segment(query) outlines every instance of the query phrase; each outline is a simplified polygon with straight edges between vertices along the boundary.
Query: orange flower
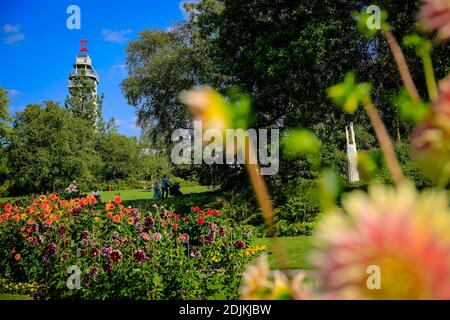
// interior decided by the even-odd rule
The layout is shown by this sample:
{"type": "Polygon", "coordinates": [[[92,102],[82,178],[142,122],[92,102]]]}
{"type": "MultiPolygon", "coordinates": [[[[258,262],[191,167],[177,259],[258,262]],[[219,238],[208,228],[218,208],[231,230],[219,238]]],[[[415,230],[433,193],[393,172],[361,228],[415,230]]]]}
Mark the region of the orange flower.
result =
{"type": "Polygon", "coordinates": [[[121,222],[120,221],[120,216],[119,215],[115,215],[113,218],[113,221],[117,223],[121,222]]]}
{"type": "Polygon", "coordinates": [[[54,194],[50,194],[50,196],[49,196],[52,201],[58,200],[57,199],[58,197],[54,194]]]}
{"type": "Polygon", "coordinates": [[[90,204],[94,205],[97,201],[92,195],[89,195],[87,198],[90,204]]]}
{"type": "Polygon", "coordinates": [[[39,198],[42,202],[43,201],[47,199],[48,198],[44,195],[40,195],[39,198]]]}
{"type": "Polygon", "coordinates": [[[62,200],[61,203],[61,205],[65,207],[66,206],[69,204],[67,200],[62,200]]]}
{"type": "Polygon", "coordinates": [[[19,261],[21,258],[21,256],[18,252],[17,255],[16,253],[14,257],[16,261],[19,261]]]}
{"type": "Polygon", "coordinates": [[[129,217],[127,220],[128,224],[134,224],[134,218],[133,217],[129,217]]]}
{"type": "Polygon", "coordinates": [[[107,211],[106,216],[111,217],[112,217],[112,212],[108,212],[107,211]]]}
{"type": "Polygon", "coordinates": [[[120,196],[116,196],[114,197],[114,201],[116,204],[120,204],[122,202],[122,198],[120,196]]]}

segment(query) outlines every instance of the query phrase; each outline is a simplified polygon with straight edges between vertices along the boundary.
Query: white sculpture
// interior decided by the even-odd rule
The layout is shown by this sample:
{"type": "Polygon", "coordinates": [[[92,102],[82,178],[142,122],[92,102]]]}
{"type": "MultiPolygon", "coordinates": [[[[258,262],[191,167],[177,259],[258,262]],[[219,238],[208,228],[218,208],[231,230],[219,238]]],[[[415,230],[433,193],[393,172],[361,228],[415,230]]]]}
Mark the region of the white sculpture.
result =
{"type": "Polygon", "coordinates": [[[348,171],[349,181],[352,182],[358,182],[359,180],[359,174],[357,162],[357,150],[356,143],[353,126],[353,124],[351,121],[350,126],[350,140],[349,137],[348,125],[346,128],[347,149],[348,167],[348,171]]]}

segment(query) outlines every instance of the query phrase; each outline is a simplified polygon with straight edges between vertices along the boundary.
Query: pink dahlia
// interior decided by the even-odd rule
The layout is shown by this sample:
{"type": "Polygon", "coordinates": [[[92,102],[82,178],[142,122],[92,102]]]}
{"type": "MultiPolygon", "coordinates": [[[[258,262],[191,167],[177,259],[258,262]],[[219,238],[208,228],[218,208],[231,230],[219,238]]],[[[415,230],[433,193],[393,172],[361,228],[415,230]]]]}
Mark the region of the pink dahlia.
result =
{"type": "Polygon", "coordinates": [[[411,143],[417,159],[428,176],[445,184],[450,178],[450,76],[439,83],[439,98],[434,104],[431,112],[427,119],[416,128],[413,133],[411,139],[411,143]]]}
{"type": "Polygon", "coordinates": [[[311,259],[317,270],[319,289],[324,298],[337,299],[450,299],[450,212],[445,192],[428,191],[418,194],[413,186],[406,184],[395,189],[381,186],[372,186],[367,194],[358,191],[344,198],[343,204],[346,214],[336,212],[326,216],[318,228],[317,241],[318,246],[311,259]]]}
{"type": "Polygon", "coordinates": [[[423,24],[426,28],[432,31],[437,31],[437,36],[438,40],[445,40],[450,38],[450,0],[422,0],[423,4],[419,13],[419,19],[423,24]]]}

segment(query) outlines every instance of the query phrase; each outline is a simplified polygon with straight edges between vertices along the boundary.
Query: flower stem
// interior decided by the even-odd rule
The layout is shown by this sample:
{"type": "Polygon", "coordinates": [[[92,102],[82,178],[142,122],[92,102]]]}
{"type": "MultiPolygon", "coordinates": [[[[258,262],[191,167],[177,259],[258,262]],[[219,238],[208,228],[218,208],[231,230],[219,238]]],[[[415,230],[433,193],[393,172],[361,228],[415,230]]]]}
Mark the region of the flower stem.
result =
{"type": "Polygon", "coordinates": [[[370,97],[366,97],[364,103],[364,107],[367,114],[373,127],[382,151],[385,157],[388,168],[396,184],[401,183],[404,179],[402,171],[395,154],[392,143],[386,128],[378,112],[373,104],[370,97]]]}
{"type": "Polygon", "coordinates": [[[393,35],[389,29],[389,27],[385,27],[383,30],[388,44],[391,50],[395,60],[400,73],[401,77],[408,92],[412,100],[416,102],[420,101],[420,97],[411,75],[403,53],[398,43],[393,35]]]}
{"type": "Polygon", "coordinates": [[[437,100],[438,98],[438,91],[435,78],[432,61],[430,55],[428,54],[423,57],[423,64],[427,87],[430,99],[433,102],[437,100]]]}
{"type": "MultiPolygon", "coordinates": [[[[249,147],[244,150],[246,168],[254,191],[258,202],[261,208],[265,223],[270,232],[274,231],[274,213],[271,198],[265,180],[261,175],[258,163],[252,163],[251,159],[257,159],[254,147],[249,137],[246,137],[246,146],[249,147]]],[[[272,239],[272,243],[276,258],[280,266],[284,269],[287,265],[286,253],[283,246],[275,235],[272,239]]]]}

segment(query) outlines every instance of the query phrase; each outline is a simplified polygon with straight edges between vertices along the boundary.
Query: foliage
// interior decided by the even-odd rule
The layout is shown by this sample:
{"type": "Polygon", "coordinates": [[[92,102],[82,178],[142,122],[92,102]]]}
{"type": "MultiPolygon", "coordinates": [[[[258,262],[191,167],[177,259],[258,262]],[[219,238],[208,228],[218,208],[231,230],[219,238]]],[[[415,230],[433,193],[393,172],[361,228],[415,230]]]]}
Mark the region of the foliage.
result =
{"type": "Polygon", "coordinates": [[[238,274],[249,259],[265,248],[253,247],[250,234],[236,224],[230,224],[222,219],[218,210],[207,209],[203,210],[196,206],[188,213],[178,214],[154,205],[151,211],[143,212],[124,207],[120,197],[115,197],[113,202],[107,201],[105,205],[97,204],[93,196],[69,201],[61,200],[53,193],[47,197],[42,195],[25,207],[5,205],[2,211],[0,226],[0,242],[1,268],[9,281],[35,281],[41,287],[34,298],[45,299],[198,299],[213,298],[232,299],[237,297],[239,282],[238,274]],[[81,271],[81,288],[70,290],[67,286],[67,268],[76,265],[81,271]]]}
{"type": "Polygon", "coordinates": [[[102,161],[102,176],[106,180],[110,180],[121,179],[132,176],[136,176],[139,172],[141,161],[140,152],[140,148],[135,138],[122,135],[115,130],[111,130],[100,138],[97,149],[102,161]]]}
{"type": "Polygon", "coordinates": [[[84,70],[80,70],[80,73],[73,76],[70,81],[70,87],[69,89],[70,93],[67,97],[65,103],[66,108],[76,117],[86,120],[90,125],[95,127],[98,129],[104,127],[102,115],[102,106],[103,96],[97,96],[95,80],[88,77],[84,74],[84,70]]]}
{"type": "Polygon", "coordinates": [[[99,159],[95,152],[92,152],[94,148],[94,142],[92,138],[95,134],[94,128],[81,118],[73,117],[70,112],[61,108],[58,104],[48,101],[41,105],[28,105],[23,111],[16,114],[13,125],[13,133],[8,149],[8,155],[10,175],[14,180],[14,188],[24,193],[47,190],[55,190],[64,188],[71,179],[78,177],[84,177],[94,174],[99,165],[99,159]]]}

